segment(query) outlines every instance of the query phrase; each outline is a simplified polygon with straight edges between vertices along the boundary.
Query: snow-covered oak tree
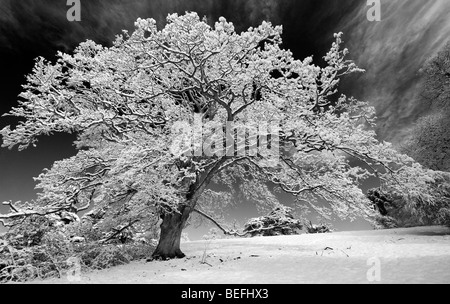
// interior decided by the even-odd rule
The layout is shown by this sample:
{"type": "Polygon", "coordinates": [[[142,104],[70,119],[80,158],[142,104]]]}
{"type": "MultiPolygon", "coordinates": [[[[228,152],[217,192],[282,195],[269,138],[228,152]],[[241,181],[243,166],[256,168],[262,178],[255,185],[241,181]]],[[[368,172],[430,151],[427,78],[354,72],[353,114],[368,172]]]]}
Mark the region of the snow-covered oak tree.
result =
{"type": "MultiPolygon", "coordinates": [[[[301,60],[294,59],[292,52],[280,48],[282,29],[264,21],[259,27],[236,33],[232,24],[221,18],[211,27],[193,12],[181,16],[169,14],[165,28],[158,29],[154,19],[137,19],[135,32],[118,35],[112,47],[104,47],[89,41],[79,44],[73,55],[59,53],[55,63],[39,58],[23,89],[19,105],[8,114],[23,118],[19,125],[2,129],[3,146],[25,148],[36,143],[40,135],[56,132],[68,132],[77,134],[78,155],[58,162],[38,177],[41,193],[31,209],[11,204],[12,213],[0,217],[5,221],[33,213],[44,214],[64,210],[78,211],[116,205],[127,214],[128,224],[162,219],[159,244],[153,254],[154,258],[184,257],[179,245],[182,230],[191,213],[213,198],[215,191],[208,187],[215,178],[229,184],[238,177],[244,191],[277,204],[271,190],[284,191],[296,196],[298,202],[308,203],[324,216],[332,212],[344,218],[370,214],[369,203],[359,186],[367,178],[375,176],[385,188],[395,189],[414,200],[420,198],[432,202],[434,198],[427,185],[434,180],[431,174],[407,156],[399,154],[387,143],[378,142],[371,127],[374,123],[374,109],[367,104],[345,96],[336,96],[340,76],[360,71],[352,61],[346,59],[348,51],[342,48],[341,34],[337,34],[330,50],[324,57],[326,65],[322,67],[315,65],[311,57],[301,60]],[[277,162],[268,162],[266,153],[222,153],[221,144],[234,137],[234,129],[216,127],[233,124],[251,129],[263,123],[280,127],[268,142],[278,141],[279,148],[277,162]],[[215,154],[175,153],[171,146],[177,139],[173,131],[181,121],[193,122],[195,117],[200,117],[203,126],[216,126],[203,134],[203,143],[214,137],[215,154]],[[219,133],[223,135],[223,141],[217,139],[219,133]]],[[[256,143],[264,146],[263,136],[258,134],[256,143]]],[[[225,143],[223,149],[231,147],[225,143]]]]}

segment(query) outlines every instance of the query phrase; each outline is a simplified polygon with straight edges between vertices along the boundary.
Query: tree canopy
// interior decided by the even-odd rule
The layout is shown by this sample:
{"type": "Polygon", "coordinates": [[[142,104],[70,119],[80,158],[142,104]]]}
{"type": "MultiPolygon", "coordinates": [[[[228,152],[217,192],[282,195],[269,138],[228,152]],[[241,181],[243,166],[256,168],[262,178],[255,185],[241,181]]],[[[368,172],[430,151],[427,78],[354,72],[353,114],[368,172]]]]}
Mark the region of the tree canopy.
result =
{"type": "Polygon", "coordinates": [[[110,48],[88,41],[80,44],[72,54],[58,53],[55,63],[39,57],[20,95],[19,105],[8,114],[22,118],[18,125],[2,129],[3,147],[24,149],[36,144],[40,136],[60,132],[76,133],[78,153],[74,156],[57,162],[37,178],[40,193],[36,201],[21,205],[9,203],[13,212],[0,217],[6,222],[30,213],[46,214],[66,210],[77,212],[91,208],[104,210],[111,220],[132,223],[148,223],[150,218],[162,218],[160,242],[154,257],[182,257],[179,245],[181,231],[190,215],[195,209],[206,211],[213,198],[234,199],[224,191],[216,191],[207,187],[214,181],[227,185],[232,192],[237,181],[246,195],[271,206],[281,205],[273,191],[283,191],[294,195],[299,204],[307,204],[323,215],[335,214],[343,218],[371,215],[370,202],[361,189],[361,184],[369,178],[375,178],[383,188],[408,198],[408,203],[412,208],[420,202],[434,203],[440,197],[428,187],[434,180],[434,172],[424,168],[410,157],[399,153],[388,142],[379,142],[372,128],[376,122],[374,108],[367,103],[337,93],[340,78],[350,73],[363,72],[348,57],[348,50],[342,47],[342,32],[334,35],[335,40],[324,58],[325,66],[314,65],[313,58],[295,59],[291,52],[281,48],[282,28],[266,22],[237,34],[232,24],[221,17],[212,27],[195,13],[169,15],[165,26],[159,30],[154,19],[137,19],[135,32],[118,35],[110,48]],[[198,132],[195,121],[202,125],[201,143],[210,153],[193,153],[172,148],[180,141],[179,122],[191,124],[193,133],[198,132]],[[256,130],[257,153],[250,153],[250,134],[256,130]],[[237,143],[229,145],[228,138],[240,140],[247,146],[236,152],[237,143]],[[276,153],[264,153],[270,147],[277,147],[276,153]],[[277,126],[269,131],[266,126],[277,126]]]}

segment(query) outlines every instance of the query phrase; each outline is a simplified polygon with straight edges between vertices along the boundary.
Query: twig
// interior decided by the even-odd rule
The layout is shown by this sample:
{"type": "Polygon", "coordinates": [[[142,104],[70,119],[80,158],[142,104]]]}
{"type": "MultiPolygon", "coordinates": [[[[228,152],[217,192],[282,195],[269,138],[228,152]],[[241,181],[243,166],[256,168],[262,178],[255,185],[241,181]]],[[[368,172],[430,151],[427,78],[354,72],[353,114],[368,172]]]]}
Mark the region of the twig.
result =
{"type": "Polygon", "coordinates": [[[16,266],[16,264],[13,253],[11,249],[11,246],[7,245],[8,250],[10,253],[11,258],[14,266],[16,266]]]}
{"type": "Polygon", "coordinates": [[[207,256],[207,254],[206,253],[208,248],[212,241],[212,239],[209,239],[205,244],[205,248],[203,253],[202,258],[200,263],[202,264],[206,264],[210,266],[211,268],[212,266],[212,265],[206,262],[207,256]]]}
{"type": "Polygon", "coordinates": [[[346,252],[341,249],[339,249],[340,251],[344,253],[348,258],[349,256],[346,252]]]}

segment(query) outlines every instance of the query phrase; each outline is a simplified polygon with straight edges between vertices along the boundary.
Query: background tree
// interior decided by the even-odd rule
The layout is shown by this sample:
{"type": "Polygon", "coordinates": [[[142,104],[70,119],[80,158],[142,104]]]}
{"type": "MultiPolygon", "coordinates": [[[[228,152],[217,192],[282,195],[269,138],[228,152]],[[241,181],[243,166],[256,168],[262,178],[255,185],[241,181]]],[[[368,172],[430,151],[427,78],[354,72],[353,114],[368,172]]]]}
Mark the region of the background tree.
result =
{"type": "Polygon", "coordinates": [[[422,91],[422,102],[429,104],[429,112],[420,118],[411,132],[411,136],[402,146],[401,150],[411,156],[420,163],[425,166],[435,170],[450,171],[450,71],[450,42],[446,46],[426,63],[423,69],[424,81],[422,91]]]}
{"type": "Polygon", "coordinates": [[[434,192],[439,199],[431,201],[424,201],[425,198],[415,199],[413,204],[410,203],[411,197],[394,191],[384,192],[383,189],[370,189],[368,192],[368,197],[373,204],[374,208],[379,214],[374,219],[374,226],[377,228],[387,228],[410,227],[426,225],[450,225],[450,175],[445,172],[436,171],[432,173],[433,180],[428,183],[429,190],[434,192]]]}
{"type": "MultiPolygon", "coordinates": [[[[333,213],[343,218],[372,215],[369,201],[360,189],[361,182],[374,175],[383,186],[411,199],[407,202],[413,206],[418,200],[431,203],[440,198],[427,186],[434,181],[432,171],[423,168],[409,157],[396,152],[390,144],[377,141],[371,128],[374,124],[374,109],[367,104],[345,96],[336,96],[339,79],[346,74],[360,71],[352,61],[345,59],[349,51],[341,48],[341,34],[337,34],[330,50],[324,58],[326,64],[323,68],[313,64],[312,57],[296,61],[290,51],[281,49],[281,27],[274,27],[267,22],[238,34],[231,23],[222,18],[211,27],[194,13],[168,15],[166,27],[158,30],[154,19],[137,19],[135,32],[118,35],[112,47],[107,48],[90,41],[81,44],[72,55],[60,53],[55,63],[38,58],[32,73],[28,76],[19,105],[8,114],[23,118],[19,125],[2,129],[3,146],[25,148],[36,143],[40,135],[48,135],[54,132],[71,132],[77,135],[76,145],[79,151],[76,156],[55,163],[52,168],[38,177],[41,193],[36,201],[22,205],[10,203],[13,213],[0,216],[7,224],[19,217],[34,214],[47,214],[67,210],[74,212],[99,207],[116,210],[108,215],[111,221],[125,220],[125,224],[152,223],[161,218],[161,234],[153,258],[183,257],[180,247],[181,232],[191,213],[209,202],[206,197],[218,192],[207,188],[214,181],[220,181],[232,189],[238,182],[240,190],[266,204],[280,205],[272,191],[282,191],[295,195],[297,202],[310,204],[321,215],[328,216],[333,213]],[[221,131],[225,125],[243,126],[251,130],[257,130],[261,122],[281,127],[270,135],[270,145],[279,140],[280,148],[276,159],[269,153],[224,153],[226,149],[233,149],[234,145],[221,147],[226,138],[235,138],[234,128],[221,131]],[[173,132],[182,120],[192,124],[200,117],[202,126],[213,126],[203,133],[203,142],[212,142],[213,155],[181,153],[170,148],[178,139],[173,132]]],[[[257,141],[262,148],[264,135],[259,134],[257,141]]]]}

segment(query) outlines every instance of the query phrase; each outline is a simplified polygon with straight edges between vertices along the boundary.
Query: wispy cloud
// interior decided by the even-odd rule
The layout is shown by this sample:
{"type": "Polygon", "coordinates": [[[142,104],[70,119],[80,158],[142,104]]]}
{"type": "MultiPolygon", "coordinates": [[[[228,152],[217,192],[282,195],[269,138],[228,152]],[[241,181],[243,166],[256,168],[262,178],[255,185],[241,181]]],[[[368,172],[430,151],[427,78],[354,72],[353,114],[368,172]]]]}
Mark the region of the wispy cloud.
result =
{"type": "Polygon", "coordinates": [[[347,45],[352,52],[352,56],[360,66],[366,69],[367,73],[358,80],[352,79],[347,82],[358,96],[371,102],[376,106],[379,118],[379,131],[381,138],[399,142],[408,134],[409,128],[414,121],[427,110],[425,104],[420,101],[420,79],[419,70],[427,59],[438,51],[450,37],[450,0],[383,0],[382,5],[382,21],[370,23],[365,19],[367,8],[364,4],[357,10],[345,17],[339,26],[346,34],[347,45]]]}

